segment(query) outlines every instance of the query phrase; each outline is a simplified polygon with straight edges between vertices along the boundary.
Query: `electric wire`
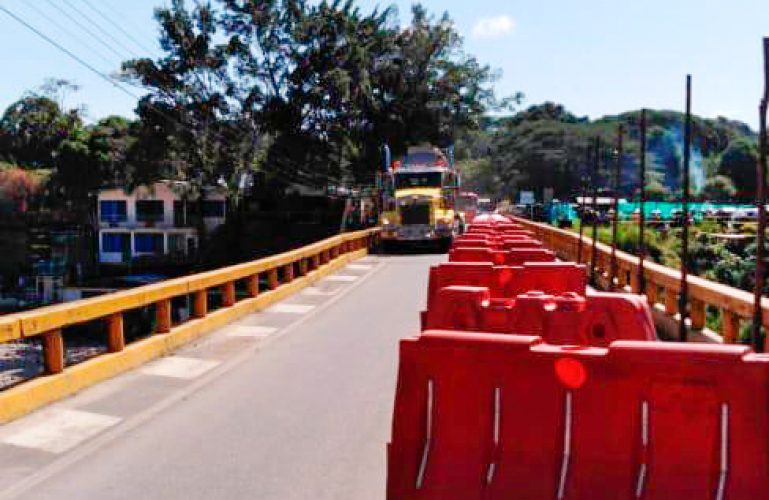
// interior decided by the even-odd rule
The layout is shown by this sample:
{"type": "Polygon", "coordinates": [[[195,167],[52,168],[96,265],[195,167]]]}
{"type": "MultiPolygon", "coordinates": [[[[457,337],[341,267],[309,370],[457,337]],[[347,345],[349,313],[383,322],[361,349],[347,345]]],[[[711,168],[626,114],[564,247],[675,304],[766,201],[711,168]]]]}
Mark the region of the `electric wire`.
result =
{"type": "Polygon", "coordinates": [[[71,31],[36,5],[36,2],[27,2],[25,5],[33,10],[41,17],[71,38],[75,40],[84,47],[108,65],[111,65],[115,62],[110,59],[100,52],[94,49],[93,45],[87,42],[71,31]]]}
{"type": "Polygon", "coordinates": [[[121,61],[124,57],[109,44],[105,42],[102,38],[97,35],[89,28],[82,23],[75,17],[70,14],[67,10],[63,8],[52,0],[46,0],[46,2],[59,12],[66,17],[86,33],[92,38],[118,57],[121,61]]]}
{"type": "Polygon", "coordinates": [[[69,7],[85,19],[89,23],[108,38],[118,45],[131,56],[138,57],[137,53],[128,47],[115,37],[107,30],[97,23],[88,15],[79,8],[71,3],[70,0],[63,0],[69,7]]]}
{"type": "MultiPolygon", "coordinates": [[[[59,50],[120,91],[138,101],[142,98],[122,86],[117,80],[101,71],[82,58],[53,39],[9,9],[0,3],[0,11],[4,12],[15,20],[59,50]]],[[[332,180],[338,185],[342,183],[341,179],[324,174],[309,173],[298,170],[293,173],[289,173],[282,169],[282,171],[276,172],[287,179],[307,187],[316,186],[315,179],[324,180],[329,184],[332,180]]],[[[158,107],[149,100],[144,100],[145,104],[161,116],[183,128],[187,129],[194,134],[198,132],[189,125],[185,124],[158,107]]],[[[223,132],[234,134],[231,130],[226,130],[221,133],[216,131],[211,132],[212,136],[225,144],[223,132]]],[[[243,140],[241,135],[237,140],[243,140]]]]}

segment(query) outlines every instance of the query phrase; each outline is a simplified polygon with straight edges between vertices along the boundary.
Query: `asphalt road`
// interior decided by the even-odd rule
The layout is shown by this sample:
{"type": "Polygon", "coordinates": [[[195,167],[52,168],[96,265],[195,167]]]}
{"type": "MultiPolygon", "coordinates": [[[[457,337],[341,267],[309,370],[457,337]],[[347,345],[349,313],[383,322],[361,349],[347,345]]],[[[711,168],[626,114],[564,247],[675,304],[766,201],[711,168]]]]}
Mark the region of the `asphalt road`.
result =
{"type": "Polygon", "coordinates": [[[79,409],[127,414],[119,424],[73,448],[35,470],[11,490],[13,498],[42,499],[306,499],[384,499],[385,475],[385,445],[389,438],[397,365],[397,340],[418,332],[418,312],[425,304],[428,265],[444,259],[441,255],[378,256],[351,268],[368,270],[339,290],[295,296],[286,304],[300,304],[316,299],[313,310],[301,314],[302,306],[278,312],[292,312],[292,323],[279,319],[288,315],[261,313],[250,324],[271,324],[281,334],[269,342],[247,340],[212,342],[194,348],[184,355],[218,360],[218,367],[191,384],[170,385],[161,379],[137,378],[116,381],[102,396],[84,394],[79,409]]]}

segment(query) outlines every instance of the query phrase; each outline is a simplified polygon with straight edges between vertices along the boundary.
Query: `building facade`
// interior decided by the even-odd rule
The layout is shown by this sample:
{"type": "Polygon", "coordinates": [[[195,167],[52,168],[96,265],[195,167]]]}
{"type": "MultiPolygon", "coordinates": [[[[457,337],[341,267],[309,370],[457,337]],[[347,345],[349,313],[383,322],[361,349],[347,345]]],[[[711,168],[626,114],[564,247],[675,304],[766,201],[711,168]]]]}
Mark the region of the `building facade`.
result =
{"type": "MultiPolygon", "coordinates": [[[[198,209],[196,201],[186,201],[183,196],[187,185],[181,182],[162,181],[150,186],[142,186],[129,193],[119,189],[101,190],[98,197],[99,243],[99,262],[105,264],[124,264],[143,257],[166,257],[184,259],[193,256],[198,250],[198,209]]],[[[212,231],[225,222],[226,210],[226,195],[222,190],[210,189],[206,193],[202,209],[206,231],[212,231]]]]}

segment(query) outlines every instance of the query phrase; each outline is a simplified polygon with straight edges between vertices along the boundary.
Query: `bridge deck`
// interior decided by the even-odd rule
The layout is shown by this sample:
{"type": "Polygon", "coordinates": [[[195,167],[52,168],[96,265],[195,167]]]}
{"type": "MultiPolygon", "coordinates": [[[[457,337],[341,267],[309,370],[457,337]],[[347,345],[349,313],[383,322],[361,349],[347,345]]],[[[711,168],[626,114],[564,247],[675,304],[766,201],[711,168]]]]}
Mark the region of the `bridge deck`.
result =
{"type": "Polygon", "coordinates": [[[385,444],[388,440],[397,365],[397,340],[418,331],[418,311],[424,306],[428,265],[444,259],[438,256],[374,256],[356,262],[339,273],[269,309],[247,317],[166,358],[151,363],[0,428],[0,498],[89,498],[112,499],[155,498],[276,498],[355,499],[383,498],[385,481],[385,444]]]}

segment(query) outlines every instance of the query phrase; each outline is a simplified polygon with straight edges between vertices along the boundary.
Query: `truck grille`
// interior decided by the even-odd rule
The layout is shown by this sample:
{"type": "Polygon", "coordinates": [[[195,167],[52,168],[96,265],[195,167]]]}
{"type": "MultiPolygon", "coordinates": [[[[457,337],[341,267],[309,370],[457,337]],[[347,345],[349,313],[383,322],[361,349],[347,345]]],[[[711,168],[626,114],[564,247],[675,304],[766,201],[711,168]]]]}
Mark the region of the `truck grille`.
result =
{"type": "Polygon", "coordinates": [[[412,203],[400,206],[400,212],[402,224],[407,225],[430,225],[430,205],[422,203],[412,203]]]}

